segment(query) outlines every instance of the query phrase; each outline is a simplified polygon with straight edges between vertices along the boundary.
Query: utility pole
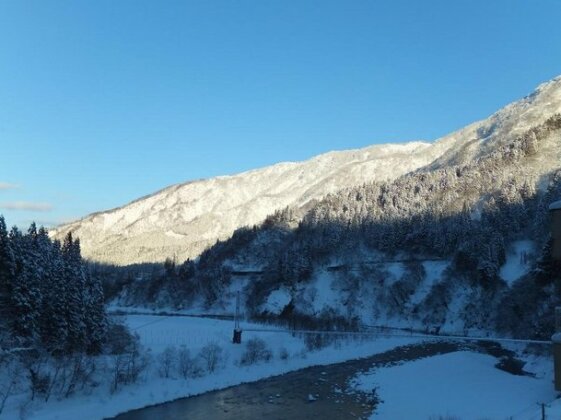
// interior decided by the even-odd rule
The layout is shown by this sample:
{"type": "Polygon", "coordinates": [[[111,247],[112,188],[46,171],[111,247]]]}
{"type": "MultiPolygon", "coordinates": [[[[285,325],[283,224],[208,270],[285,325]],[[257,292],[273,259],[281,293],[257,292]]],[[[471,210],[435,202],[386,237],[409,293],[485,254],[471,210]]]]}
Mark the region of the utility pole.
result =
{"type": "Polygon", "coordinates": [[[233,341],[234,344],[239,344],[241,343],[241,339],[242,331],[240,327],[240,293],[238,290],[236,297],[236,306],[234,322],[233,341]]]}

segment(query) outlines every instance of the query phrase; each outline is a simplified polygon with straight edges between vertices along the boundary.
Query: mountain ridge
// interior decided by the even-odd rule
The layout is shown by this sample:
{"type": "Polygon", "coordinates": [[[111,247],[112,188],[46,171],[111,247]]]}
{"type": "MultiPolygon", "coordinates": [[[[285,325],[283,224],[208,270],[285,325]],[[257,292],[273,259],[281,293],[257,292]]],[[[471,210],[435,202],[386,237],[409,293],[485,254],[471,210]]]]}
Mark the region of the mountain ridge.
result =
{"type": "Polygon", "coordinates": [[[538,86],[534,92],[504,107],[487,118],[471,124],[431,142],[420,141],[374,145],[359,149],[327,152],[300,162],[286,162],[233,174],[175,184],[116,208],[91,214],[79,220],[59,227],[51,232],[52,237],[60,238],[70,231],[81,238],[84,256],[92,260],[120,264],[162,261],[170,256],[179,260],[194,257],[216,241],[228,238],[238,227],[260,223],[269,215],[287,206],[302,207],[311,200],[318,199],[342,189],[374,180],[381,181],[392,180],[408,173],[420,170],[430,170],[468,161],[496,146],[492,139],[508,139],[544,122],[550,116],[561,111],[561,75],[538,86]]]}
{"type": "MultiPolygon", "coordinates": [[[[386,164],[397,157],[408,160],[403,167],[395,167],[393,177],[386,171],[381,177],[391,179],[410,170],[416,169],[432,159],[412,156],[429,147],[429,143],[416,141],[402,144],[376,145],[348,151],[331,151],[301,162],[283,162],[267,167],[249,170],[238,174],[221,176],[173,185],[119,207],[105,211],[95,213],[51,231],[52,236],[60,238],[70,231],[80,237],[85,256],[106,262],[119,262],[114,259],[95,258],[91,251],[89,235],[84,235],[82,224],[90,224],[97,218],[108,218],[123,211],[127,212],[136,204],[148,204],[155,213],[163,210],[157,204],[148,202],[165,200],[167,196],[185,194],[185,188],[196,194],[203,184],[203,194],[208,194],[210,190],[220,188],[223,184],[234,189],[241,183],[246,197],[242,200],[235,201],[229,206],[224,207],[219,198],[214,197],[208,212],[201,211],[182,216],[182,221],[189,223],[201,218],[214,216],[219,217],[229,210],[236,210],[243,214],[253,211],[260,211],[256,218],[249,215],[245,224],[253,224],[261,222],[269,214],[288,205],[303,205],[310,200],[319,198],[346,186],[368,181],[375,169],[363,167],[370,161],[377,161],[379,166],[386,164]],[[254,183],[258,183],[263,178],[276,179],[256,194],[251,194],[246,190],[254,183]],[[348,183],[337,180],[342,172],[353,173],[352,181],[348,183]],[[293,188],[301,188],[299,195],[292,196],[286,192],[293,188]],[[263,206],[261,201],[279,201],[278,205],[267,203],[263,206]],[[298,184],[299,178],[306,178],[306,182],[298,184]],[[291,179],[285,176],[288,171],[293,173],[291,179]]],[[[183,257],[192,257],[218,239],[224,239],[242,224],[236,223],[226,227],[225,232],[219,232],[213,237],[203,242],[194,253],[188,253],[183,257]]],[[[165,207],[169,209],[186,205],[177,197],[170,200],[165,207]]],[[[122,224],[124,229],[134,229],[134,224],[142,220],[133,217],[128,223],[122,224]]],[[[164,252],[150,261],[162,261],[176,252],[164,252]]],[[[184,237],[186,233],[173,229],[170,225],[170,229],[163,228],[164,232],[171,231],[184,237]]],[[[127,259],[126,263],[147,261],[141,259],[127,259]]],[[[119,214],[120,218],[128,216],[119,214]]]]}

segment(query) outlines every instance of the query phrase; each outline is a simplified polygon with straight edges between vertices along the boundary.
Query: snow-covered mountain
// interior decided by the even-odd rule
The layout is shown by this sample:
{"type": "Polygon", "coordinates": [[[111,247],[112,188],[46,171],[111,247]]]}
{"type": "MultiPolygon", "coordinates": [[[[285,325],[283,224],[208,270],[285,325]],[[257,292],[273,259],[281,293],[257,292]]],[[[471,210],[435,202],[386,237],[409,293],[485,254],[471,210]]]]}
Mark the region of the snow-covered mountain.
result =
{"type": "Polygon", "coordinates": [[[474,158],[488,153],[512,140],[516,136],[521,134],[533,127],[539,126],[550,117],[561,112],[561,75],[538,86],[534,92],[523,98],[504,107],[486,119],[469,125],[436,141],[433,147],[441,150],[440,157],[433,162],[431,168],[453,164],[460,164],[468,162],[474,158]]]}
{"type": "Polygon", "coordinates": [[[122,264],[161,261],[168,257],[175,257],[180,261],[197,255],[216,240],[228,238],[236,228],[259,223],[276,210],[286,207],[304,207],[313,200],[344,188],[375,180],[392,180],[423,167],[434,168],[466,162],[499,146],[503,139],[509,139],[541,124],[554,114],[561,113],[561,76],[539,86],[534,93],[502,109],[485,120],[470,125],[432,143],[420,142],[371,146],[363,149],[326,153],[304,162],[279,164],[230,176],[225,176],[175,185],[116,209],[92,214],[78,221],[61,226],[50,233],[59,239],[71,231],[80,238],[84,256],[92,260],[122,264]]]}
{"type": "Polygon", "coordinates": [[[195,256],[218,239],[228,238],[234,230],[242,226],[257,224],[274,211],[289,206],[303,206],[311,200],[317,199],[350,185],[358,185],[372,179],[389,180],[432,162],[441,153],[425,142],[413,142],[404,144],[377,145],[362,149],[327,153],[303,162],[287,162],[230,176],[223,176],[175,185],[116,209],[92,214],[80,220],[60,227],[52,232],[53,237],[62,238],[69,230],[81,239],[83,255],[88,259],[119,264],[161,261],[174,256],[180,261],[195,256]]]}

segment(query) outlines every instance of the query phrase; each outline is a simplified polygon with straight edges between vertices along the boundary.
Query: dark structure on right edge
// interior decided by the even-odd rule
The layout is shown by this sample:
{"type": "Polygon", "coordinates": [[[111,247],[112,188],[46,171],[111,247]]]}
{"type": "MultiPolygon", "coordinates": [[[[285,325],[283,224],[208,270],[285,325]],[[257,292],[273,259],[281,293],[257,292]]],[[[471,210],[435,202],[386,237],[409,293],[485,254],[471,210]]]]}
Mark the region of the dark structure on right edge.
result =
{"type": "MultiPolygon", "coordinates": [[[[557,307],[555,310],[555,333],[552,337],[554,361],[554,373],[555,391],[561,391],[561,307],[557,307]]],[[[553,241],[552,252],[552,257],[554,260],[561,261],[561,201],[558,201],[551,204],[549,208],[551,220],[551,233],[553,241]]]]}

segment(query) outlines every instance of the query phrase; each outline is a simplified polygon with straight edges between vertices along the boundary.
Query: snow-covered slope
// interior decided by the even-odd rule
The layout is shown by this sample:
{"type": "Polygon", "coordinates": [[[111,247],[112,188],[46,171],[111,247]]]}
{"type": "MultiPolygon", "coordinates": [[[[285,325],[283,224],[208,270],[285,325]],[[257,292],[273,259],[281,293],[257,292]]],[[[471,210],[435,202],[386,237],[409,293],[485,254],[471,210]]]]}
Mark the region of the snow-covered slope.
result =
{"type": "Polygon", "coordinates": [[[287,206],[302,207],[312,200],[343,188],[374,180],[390,180],[423,167],[435,168],[469,161],[532,127],[540,124],[555,113],[561,113],[561,76],[539,86],[534,93],[504,108],[485,120],[472,124],[433,143],[417,142],[373,146],[362,149],[327,153],[304,162],[280,164],[231,176],[219,177],[172,186],[150,196],[142,198],[120,208],[93,214],[52,231],[51,235],[61,239],[69,230],[81,239],[83,255],[93,260],[123,264],[158,261],[175,256],[178,261],[195,256],[218,239],[226,239],[238,227],[259,223],[268,215],[287,206]]]}
{"type": "Polygon", "coordinates": [[[167,257],[176,256],[179,261],[196,255],[218,239],[228,238],[236,228],[261,222],[276,210],[289,206],[303,206],[308,202],[350,185],[357,185],[373,179],[389,180],[427,164],[436,158],[429,143],[413,142],[405,144],[393,144],[348,151],[327,153],[304,162],[280,164],[231,176],[224,176],[172,186],[152,195],[135,201],[121,208],[93,214],[81,220],[60,227],[51,233],[59,239],[70,230],[80,238],[84,256],[94,260],[123,264],[141,262],[162,261],[167,257]]]}
{"type": "Polygon", "coordinates": [[[439,149],[442,153],[434,152],[440,156],[430,167],[444,166],[450,164],[459,164],[467,162],[474,157],[487,153],[497,146],[512,140],[516,136],[522,134],[531,128],[539,125],[555,114],[561,113],[561,75],[538,86],[534,92],[520,100],[512,103],[501,109],[486,119],[469,125],[440,139],[433,145],[433,149],[439,149]]]}

